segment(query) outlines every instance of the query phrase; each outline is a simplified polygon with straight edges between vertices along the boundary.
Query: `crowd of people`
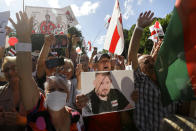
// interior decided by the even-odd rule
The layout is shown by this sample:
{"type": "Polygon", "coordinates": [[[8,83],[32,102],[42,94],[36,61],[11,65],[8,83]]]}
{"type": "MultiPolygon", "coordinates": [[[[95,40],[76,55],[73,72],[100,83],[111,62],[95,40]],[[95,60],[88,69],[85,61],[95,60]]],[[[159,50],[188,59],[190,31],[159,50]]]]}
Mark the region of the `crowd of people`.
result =
{"type": "MultiPolygon", "coordinates": [[[[92,131],[126,131],[130,130],[147,131],[153,131],[166,130],[166,126],[162,126],[166,123],[163,122],[165,118],[172,117],[178,112],[183,113],[178,108],[184,106],[184,102],[176,102],[166,106],[163,106],[161,99],[161,93],[157,81],[154,68],[154,64],[163,39],[161,39],[153,46],[151,54],[139,54],[140,42],[144,28],[152,24],[154,13],[150,11],[145,12],[140,14],[138,18],[137,23],[131,38],[126,61],[123,56],[103,53],[97,53],[97,50],[94,50],[90,58],[84,53],[78,61],[77,54],[74,48],[66,55],[70,57],[62,56],[55,56],[50,53],[52,44],[54,43],[55,38],[52,34],[46,37],[42,48],[38,56],[33,56],[31,50],[31,36],[33,24],[33,18],[28,18],[26,12],[20,12],[16,14],[17,22],[16,24],[11,18],[9,20],[15,29],[19,41],[16,47],[16,57],[7,56],[4,53],[4,49],[0,47],[1,72],[3,72],[5,78],[0,78],[0,131],[20,131],[24,130],[41,131],[79,131],[83,130],[92,131]],[[132,70],[134,75],[134,86],[135,90],[130,95],[131,99],[135,102],[135,109],[130,111],[114,112],[86,117],[82,117],[82,111],[89,102],[89,94],[81,94],[81,72],[106,71],[110,71],[114,70],[132,70]]],[[[97,107],[100,100],[93,102],[94,106],[92,112],[100,112],[104,110],[97,107]]],[[[120,108],[125,108],[130,105],[126,99],[123,102],[118,104],[123,106],[120,108]]],[[[191,127],[186,126],[187,131],[196,129],[196,125],[194,123],[191,127]]],[[[90,97],[97,97],[96,86],[94,91],[90,97]]],[[[102,78],[103,76],[97,73],[96,76],[102,78]]],[[[191,122],[196,123],[193,119],[189,118],[191,122]]],[[[107,73],[108,81],[110,81],[110,77],[107,73]]],[[[109,92],[115,92],[115,88],[109,92]]],[[[188,116],[187,112],[182,114],[188,116]]],[[[171,129],[178,128],[170,126],[171,129]]],[[[103,97],[102,102],[106,99],[103,97]]]]}

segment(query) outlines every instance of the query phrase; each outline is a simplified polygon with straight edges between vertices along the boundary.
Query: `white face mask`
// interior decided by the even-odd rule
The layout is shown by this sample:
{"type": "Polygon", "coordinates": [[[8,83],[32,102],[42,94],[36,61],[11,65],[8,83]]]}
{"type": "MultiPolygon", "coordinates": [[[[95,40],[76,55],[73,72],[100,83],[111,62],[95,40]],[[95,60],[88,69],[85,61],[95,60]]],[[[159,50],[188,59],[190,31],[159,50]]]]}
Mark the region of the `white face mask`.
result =
{"type": "Polygon", "coordinates": [[[49,107],[50,109],[54,111],[58,111],[63,108],[66,104],[67,94],[62,92],[56,91],[50,93],[46,93],[45,107],[49,107]]]}

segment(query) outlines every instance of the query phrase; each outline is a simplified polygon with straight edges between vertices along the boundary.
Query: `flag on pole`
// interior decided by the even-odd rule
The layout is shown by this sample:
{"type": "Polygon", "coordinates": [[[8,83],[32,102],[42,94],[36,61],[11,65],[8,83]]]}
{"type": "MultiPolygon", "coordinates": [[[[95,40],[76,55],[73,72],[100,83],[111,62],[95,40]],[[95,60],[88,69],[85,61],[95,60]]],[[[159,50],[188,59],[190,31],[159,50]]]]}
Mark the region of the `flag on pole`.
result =
{"type": "Polygon", "coordinates": [[[104,45],[104,49],[110,51],[108,52],[113,53],[116,54],[121,55],[124,49],[124,39],[123,32],[122,21],[122,17],[120,9],[119,2],[120,1],[116,0],[115,5],[114,7],[112,16],[110,22],[109,27],[107,32],[105,41],[104,45]]]}
{"type": "Polygon", "coordinates": [[[196,8],[196,0],[189,0],[185,1],[181,0],[176,0],[175,8],[174,8],[169,25],[168,25],[166,33],[164,39],[164,41],[160,49],[155,66],[156,73],[159,84],[161,91],[163,102],[167,105],[173,101],[182,100],[190,100],[196,96],[196,36],[196,8]]]}
{"type": "Polygon", "coordinates": [[[147,39],[151,39],[153,42],[157,42],[158,40],[158,36],[164,36],[164,33],[161,25],[157,20],[154,25],[150,26],[149,29],[151,33],[151,36],[147,39]]]}
{"type": "Polygon", "coordinates": [[[15,56],[16,55],[16,51],[12,48],[10,48],[10,51],[9,49],[8,53],[10,56],[15,56]]]}
{"type": "Polygon", "coordinates": [[[105,26],[106,29],[108,29],[111,19],[111,17],[109,17],[106,22],[104,26],[105,26]]]}
{"type": "Polygon", "coordinates": [[[76,50],[77,54],[82,54],[82,51],[79,46],[78,48],[77,46],[76,50]]]}
{"type": "Polygon", "coordinates": [[[88,50],[91,51],[92,50],[92,46],[90,41],[88,41],[88,50]]]}

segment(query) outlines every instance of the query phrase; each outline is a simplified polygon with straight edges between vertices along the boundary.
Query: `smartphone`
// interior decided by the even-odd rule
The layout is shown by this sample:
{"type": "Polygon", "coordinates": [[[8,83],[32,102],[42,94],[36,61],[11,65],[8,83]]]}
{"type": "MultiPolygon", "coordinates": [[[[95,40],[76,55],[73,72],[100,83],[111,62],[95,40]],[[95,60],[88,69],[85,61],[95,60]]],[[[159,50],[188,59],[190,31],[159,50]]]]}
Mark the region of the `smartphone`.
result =
{"type": "Polygon", "coordinates": [[[50,69],[55,67],[64,65],[64,58],[56,58],[48,60],[45,62],[47,68],[50,69]]]}

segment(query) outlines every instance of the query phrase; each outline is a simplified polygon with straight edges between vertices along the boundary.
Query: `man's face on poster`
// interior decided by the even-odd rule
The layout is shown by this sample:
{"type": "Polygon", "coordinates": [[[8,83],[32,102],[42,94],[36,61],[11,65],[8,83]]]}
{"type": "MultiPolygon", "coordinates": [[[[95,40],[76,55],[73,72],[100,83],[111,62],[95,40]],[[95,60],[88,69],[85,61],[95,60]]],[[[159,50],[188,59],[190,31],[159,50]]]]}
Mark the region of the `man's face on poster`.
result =
{"type": "Polygon", "coordinates": [[[109,77],[105,75],[99,74],[98,74],[95,79],[94,81],[95,91],[97,95],[97,96],[102,97],[107,97],[108,93],[109,94],[111,86],[111,81],[109,77]]]}

